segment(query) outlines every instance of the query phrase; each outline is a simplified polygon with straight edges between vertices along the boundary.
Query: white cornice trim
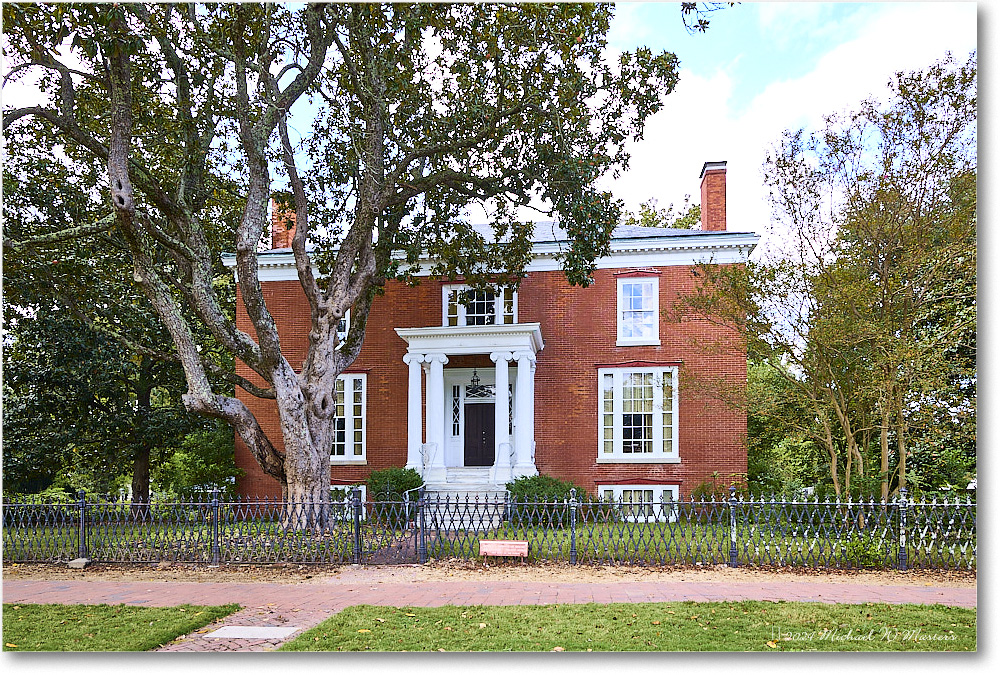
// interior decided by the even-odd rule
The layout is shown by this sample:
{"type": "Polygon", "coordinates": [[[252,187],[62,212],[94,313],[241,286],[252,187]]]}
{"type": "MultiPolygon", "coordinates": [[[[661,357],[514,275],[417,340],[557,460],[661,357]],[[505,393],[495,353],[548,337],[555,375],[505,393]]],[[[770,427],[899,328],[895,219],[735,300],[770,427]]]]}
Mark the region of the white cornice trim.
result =
{"type": "MultiPolygon", "coordinates": [[[[618,239],[611,242],[611,254],[598,259],[595,264],[598,269],[607,269],[642,266],[654,267],[691,265],[708,263],[721,264],[744,263],[760,239],[759,235],[748,232],[733,232],[722,234],[689,235],[680,237],[653,237],[618,239]]],[[[293,253],[267,253],[258,255],[259,280],[264,281],[298,280],[293,253]]],[[[566,248],[566,242],[542,242],[533,245],[533,257],[525,268],[525,272],[557,271],[561,269],[558,257],[566,248]]],[[[417,276],[431,276],[431,261],[425,258],[420,261],[417,276]]],[[[224,256],[223,263],[228,267],[235,268],[235,256],[224,256]]],[[[319,273],[313,265],[313,273],[319,273]]]]}

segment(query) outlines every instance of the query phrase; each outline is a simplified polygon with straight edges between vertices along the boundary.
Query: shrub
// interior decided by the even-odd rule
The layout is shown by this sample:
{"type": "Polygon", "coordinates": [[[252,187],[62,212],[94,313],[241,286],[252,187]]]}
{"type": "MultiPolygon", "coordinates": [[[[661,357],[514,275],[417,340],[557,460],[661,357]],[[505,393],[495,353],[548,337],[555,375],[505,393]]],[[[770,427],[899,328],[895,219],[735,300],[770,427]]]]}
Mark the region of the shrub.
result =
{"type": "Polygon", "coordinates": [[[185,437],[180,446],[171,457],[153,470],[153,481],[157,496],[163,500],[194,501],[211,499],[212,490],[219,489],[221,501],[232,499],[235,494],[236,479],[244,475],[244,471],[236,466],[234,450],[234,433],[228,425],[218,424],[214,428],[192,432],[185,437]]]}
{"type": "Polygon", "coordinates": [[[844,550],[846,558],[851,562],[862,568],[871,568],[880,566],[882,564],[884,557],[881,545],[874,537],[857,534],[852,534],[847,542],[844,550]]]}
{"type": "Polygon", "coordinates": [[[419,473],[413,469],[393,468],[372,471],[366,482],[368,489],[369,499],[373,501],[402,501],[406,492],[417,488],[423,485],[423,480],[419,473]]]}
{"type": "Polygon", "coordinates": [[[567,481],[544,475],[522,477],[510,482],[506,486],[511,495],[512,501],[521,502],[541,502],[562,501],[570,498],[570,489],[576,489],[577,498],[582,500],[586,495],[586,490],[571,481],[567,481]]]}
{"type": "Polygon", "coordinates": [[[586,499],[587,495],[584,489],[571,481],[565,481],[550,476],[539,475],[535,476],[522,477],[510,482],[506,485],[511,497],[513,511],[510,515],[513,525],[548,525],[563,526],[569,524],[569,508],[563,502],[570,498],[570,490],[575,489],[577,500],[586,499]]]}
{"type": "Polygon", "coordinates": [[[700,483],[691,490],[689,497],[695,501],[711,501],[728,500],[730,496],[730,486],[736,487],[736,496],[745,498],[749,497],[745,474],[732,474],[726,479],[717,472],[713,472],[711,478],[700,483]]]}

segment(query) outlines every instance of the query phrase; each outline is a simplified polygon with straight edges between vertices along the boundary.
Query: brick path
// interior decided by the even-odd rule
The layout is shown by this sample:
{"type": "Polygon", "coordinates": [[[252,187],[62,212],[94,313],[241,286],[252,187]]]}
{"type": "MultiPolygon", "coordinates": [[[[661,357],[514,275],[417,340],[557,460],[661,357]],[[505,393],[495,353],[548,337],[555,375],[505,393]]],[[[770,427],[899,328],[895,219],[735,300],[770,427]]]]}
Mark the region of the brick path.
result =
{"type": "MultiPolygon", "coordinates": [[[[302,583],[296,584],[14,580],[3,581],[3,602],[95,604],[99,603],[168,606],[186,603],[208,605],[239,603],[244,609],[224,619],[222,626],[296,626],[306,630],[345,607],[359,604],[406,606],[550,604],[683,601],[768,600],[811,601],[834,603],[861,603],[866,602],[940,604],[973,608],[977,606],[976,589],[932,586],[890,586],[789,581],[745,583],[672,582],[549,583],[464,581],[348,584],[336,583],[302,583]]],[[[162,647],[159,651],[262,651],[274,649],[285,640],[204,638],[220,625],[211,625],[162,647]]]]}

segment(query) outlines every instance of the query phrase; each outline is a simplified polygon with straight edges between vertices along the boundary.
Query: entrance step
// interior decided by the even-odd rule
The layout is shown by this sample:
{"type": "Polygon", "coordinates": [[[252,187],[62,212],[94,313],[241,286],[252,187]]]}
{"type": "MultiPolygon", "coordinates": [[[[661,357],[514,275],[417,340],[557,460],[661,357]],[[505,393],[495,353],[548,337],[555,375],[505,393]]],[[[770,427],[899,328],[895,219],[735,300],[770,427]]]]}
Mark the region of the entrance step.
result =
{"type": "Polygon", "coordinates": [[[448,484],[465,485],[475,484],[476,485],[488,485],[491,467],[455,467],[447,469],[447,476],[446,481],[448,484]]]}

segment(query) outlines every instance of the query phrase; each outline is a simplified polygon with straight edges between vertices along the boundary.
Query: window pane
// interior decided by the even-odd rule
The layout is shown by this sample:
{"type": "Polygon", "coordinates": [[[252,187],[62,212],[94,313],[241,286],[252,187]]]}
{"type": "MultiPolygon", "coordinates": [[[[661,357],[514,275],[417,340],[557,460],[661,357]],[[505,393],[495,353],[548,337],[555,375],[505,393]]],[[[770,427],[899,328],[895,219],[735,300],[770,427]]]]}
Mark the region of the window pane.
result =
{"type": "Polygon", "coordinates": [[[464,291],[466,314],[466,325],[491,325],[495,323],[496,299],[493,291],[470,291],[464,291]]]}
{"type": "Polygon", "coordinates": [[[620,336],[627,338],[645,338],[652,339],[656,334],[655,292],[657,285],[654,281],[646,281],[636,282],[622,282],[622,297],[620,323],[620,336]]]}
{"type": "Polygon", "coordinates": [[[452,326],[458,326],[459,310],[458,300],[456,291],[451,291],[448,295],[447,325],[452,326]]]}
{"type": "Polygon", "coordinates": [[[339,378],[335,381],[334,394],[335,409],[334,428],[334,441],[332,450],[332,454],[336,456],[344,456],[346,453],[346,421],[344,413],[344,409],[345,405],[344,400],[344,381],[339,378]]]}

